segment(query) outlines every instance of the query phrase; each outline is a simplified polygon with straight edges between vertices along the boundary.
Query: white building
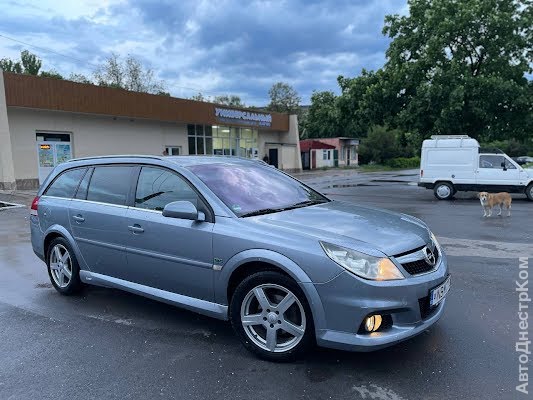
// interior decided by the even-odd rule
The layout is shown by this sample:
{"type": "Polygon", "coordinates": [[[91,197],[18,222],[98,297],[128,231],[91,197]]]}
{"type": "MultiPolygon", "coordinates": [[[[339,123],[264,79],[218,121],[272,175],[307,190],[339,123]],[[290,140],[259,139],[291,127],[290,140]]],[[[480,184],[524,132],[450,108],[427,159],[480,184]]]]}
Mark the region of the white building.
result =
{"type": "Polygon", "coordinates": [[[249,109],[236,109],[221,105],[77,83],[61,80],[0,72],[0,189],[25,189],[36,188],[56,164],[71,158],[101,155],[120,154],[186,155],[191,154],[226,155],[263,158],[268,155],[269,162],[281,169],[289,171],[301,171],[301,162],[299,146],[298,121],[295,115],[260,112],[249,109]]]}

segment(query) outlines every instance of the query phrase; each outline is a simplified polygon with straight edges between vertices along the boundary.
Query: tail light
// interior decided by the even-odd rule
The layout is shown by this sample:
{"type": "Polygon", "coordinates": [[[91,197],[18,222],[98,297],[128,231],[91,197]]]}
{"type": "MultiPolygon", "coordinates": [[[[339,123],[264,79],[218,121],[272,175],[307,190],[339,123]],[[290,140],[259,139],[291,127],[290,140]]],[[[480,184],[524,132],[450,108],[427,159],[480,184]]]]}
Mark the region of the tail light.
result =
{"type": "Polygon", "coordinates": [[[38,216],[38,210],[39,196],[36,196],[33,200],[31,204],[30,213],[30,215],[37,216],[38,216]]]}
{"type": "Polygon", "coordinates": [[[420,175],[422,178],[423,176],[423,171],[421,168],[420,175]]]}

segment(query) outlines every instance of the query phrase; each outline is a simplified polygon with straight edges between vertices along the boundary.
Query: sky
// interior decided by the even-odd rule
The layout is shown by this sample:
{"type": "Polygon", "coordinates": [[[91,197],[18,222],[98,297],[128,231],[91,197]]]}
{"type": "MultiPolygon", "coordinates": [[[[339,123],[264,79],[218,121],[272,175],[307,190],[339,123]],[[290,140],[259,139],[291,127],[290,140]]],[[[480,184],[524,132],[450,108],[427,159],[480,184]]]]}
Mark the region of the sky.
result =
{"type": "Polygon", "coordinates": [[[22,0],[0,0],[0,8],[3,14],[0,23],[0,57],[18,59],[21,50],[27,49],[43,59],[43,70],[54,69],[66,77],[75,72],[89,75],[113,52],[123,56],[131,55],[154,70],[158,78],[163,80],[172,96],[188,98],[199,92],[209,96],[232,94],[239,95],[247,105],[263,106],[269,102],[268,89],[278,81],[290,83],[302,97],[302,104],[308,104],[313,90],[331,90],[338,93],[337,76],[358,76],[363,68],[374,70],[383,66],[389,41],[382,33],[385,14],[407,14],[406,0],[296,0],[292,1],[168,0],[89,0],[67,1],[41,0],[37,2],[22,0]]]}

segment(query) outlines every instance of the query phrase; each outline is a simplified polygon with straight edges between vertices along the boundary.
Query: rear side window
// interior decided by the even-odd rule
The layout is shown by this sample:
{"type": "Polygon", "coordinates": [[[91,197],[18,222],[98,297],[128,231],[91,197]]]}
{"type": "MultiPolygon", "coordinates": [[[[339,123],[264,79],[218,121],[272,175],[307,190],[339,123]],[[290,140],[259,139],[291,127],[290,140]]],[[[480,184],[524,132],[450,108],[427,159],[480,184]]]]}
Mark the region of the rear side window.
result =
{"type": "Polygon", "coordinates": [[[176,201],[190,201],[198,208],[198,196],[185,180],[175,173],[164,169],[151,167],[143,167],[139,176],[135,199],[135,207],[140,208],[162,211],[166,204],[176,201]]]}
{"type": "Polygon", "coordinates": [[[72,198],[74,195],[79,184],[87,169],[88,168],[78,168],[76,169],[68,170],[59,175],[49,187],[44,194],[48,196],[52,196],[64,198],[72,198]]]}
{"type": "Polygon", "coordinates": [[[81,199],[85,200],[87,196],[87,192],[89,183],[92,173],[92,168],[90,168],[85,175],[82,180],[79,186],[75,196],[76,199],[81,199]]]}
{"type": "Polygon", "coordinates": [[[105,166],[101,167],[95,167],[90,181],[87,193],[87,200],[119,205],[126,205],[127,200],[130,189],[130,185],[133,167],[129,166],[105,166]]]}

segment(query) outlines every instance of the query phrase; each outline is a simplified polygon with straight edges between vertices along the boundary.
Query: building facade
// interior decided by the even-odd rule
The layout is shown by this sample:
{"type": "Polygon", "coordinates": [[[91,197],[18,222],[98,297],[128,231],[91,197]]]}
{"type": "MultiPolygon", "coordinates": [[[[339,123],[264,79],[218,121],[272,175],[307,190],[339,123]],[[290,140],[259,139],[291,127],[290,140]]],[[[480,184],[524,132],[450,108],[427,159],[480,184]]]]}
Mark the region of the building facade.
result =
{"type": "MultiPolygon", "coordinates": [[[[336,138],[321,138],[301,140],[300,143],[302,163],[303,169],[308,169],[319,168],[325,166],[339,167],[340,166],[358,166],[358,153],[359,139],[343,137],[338,137],[336,138]],[[324,147],[323,149],[333,149],[331,163],[329,159],[324,158],[327,157],[326,153],[322,154],[323,160],[318,164],[323,164],[319,166],[312,166],[317,164],[313,164],[312,154],[309,149],[322,149],[319,144],[319,143],[332,147],[324,147]]],[[[318,155],[317,159],[321,157],[318,155]]]]}
{"type": "Polygon", "coordinates": [[[334,146],[319,141],[319,140],[308,139],[306,140],[301,140],[300,143],[301,160],[303,169],[312,169],[338,166],[335,161],[337,156],[336,150],[334,146]]]}
{"type": "Polygon", "coordinates": [[[300,171],[301,167],[297,116],[292,115],[263,112],[247,109],[237,109],[215,104],[108,88],[60,80],[0,72],[0,189],[35,189],[56,165],[71,158],[117,154],[181,155],[197,154],[237,156],[262,159],[267,156],[271,164],[286,171],[300,171]]]}

